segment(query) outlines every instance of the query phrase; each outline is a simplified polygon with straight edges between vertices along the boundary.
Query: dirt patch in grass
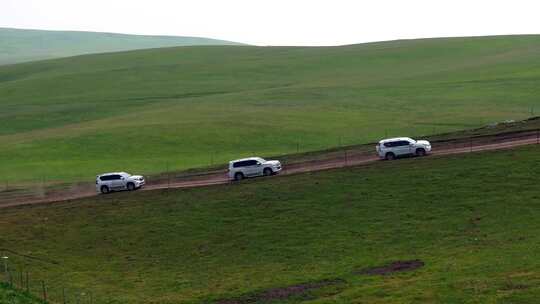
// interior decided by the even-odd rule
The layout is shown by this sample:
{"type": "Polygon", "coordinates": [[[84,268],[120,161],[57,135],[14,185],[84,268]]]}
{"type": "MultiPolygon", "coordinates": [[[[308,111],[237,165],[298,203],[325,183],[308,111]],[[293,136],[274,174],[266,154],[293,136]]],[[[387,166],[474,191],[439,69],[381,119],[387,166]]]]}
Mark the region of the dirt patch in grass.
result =
{"type": "Polygon", "coordinates": [[[218,300],[216,303],[221,304],[241,304],[264,303],[268,303],[280,301],[285,301],[295,299],[303,299],[316,298],[316,294],[324,294],[325,296],[332,295],[339,293],[346,282],[340,279],[334,279],[332,280],[326,280],[299,284],[283,287],[269,289],[249,294],[235,298],[218,300]]]}
{"type": "Polygon", "coordinates": [[[417,260],[401,261],[396,261],[386,265],[367,268],[360,270],[356,272],[357,274],[368,275],[389,275],[398,272],[403,272],[412,271],[422,267],[425,265],[423,261],[416,259],[417,260]]]}

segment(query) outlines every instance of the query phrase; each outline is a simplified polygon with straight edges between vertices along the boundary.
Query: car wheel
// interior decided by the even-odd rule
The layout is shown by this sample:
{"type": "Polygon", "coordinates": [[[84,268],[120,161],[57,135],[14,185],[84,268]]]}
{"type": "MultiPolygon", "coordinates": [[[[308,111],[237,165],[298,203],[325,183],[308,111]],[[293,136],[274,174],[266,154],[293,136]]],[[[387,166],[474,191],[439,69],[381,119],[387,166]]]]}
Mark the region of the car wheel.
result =
{"type": "Polygon", "coordinates": [[[132,184],[131,182],[127,184],[127,188],[130,192],[131,191],[135,190],[135,186],[133,182],[132,184]]]}
{"type": "Polygon", "coordinates": [[[263,175],[265,176],[269,176],[272,175],[273,172],[271,168],[265,168],[263,171],[263,175]]]}
{"type": "Polygon", "coordinates": [[[101,186],[100,191],[101,189],[101,193],[106,194],[110,192],[110,190],[108,186],[101,186]]]}
{"type": "Polygon", "coordinates": [[[237,181],[239,181],[243,179],[244,179],[244,174],[239,172],[234,175],[234,179],[237,181]]]}
{"type": "Polygon", "coordinates": [[[395,154],[390,152],[391,153],[387,153],[385,156],[386,160],[394,160],[395,158],[395,154]]]}
{"type": "Polygon", "coordinates": [[[425,156],[426,154],[426,153],[425,149],[421,148],[420,148],[416,150],[416,155],[419,156],[425,156]]]}

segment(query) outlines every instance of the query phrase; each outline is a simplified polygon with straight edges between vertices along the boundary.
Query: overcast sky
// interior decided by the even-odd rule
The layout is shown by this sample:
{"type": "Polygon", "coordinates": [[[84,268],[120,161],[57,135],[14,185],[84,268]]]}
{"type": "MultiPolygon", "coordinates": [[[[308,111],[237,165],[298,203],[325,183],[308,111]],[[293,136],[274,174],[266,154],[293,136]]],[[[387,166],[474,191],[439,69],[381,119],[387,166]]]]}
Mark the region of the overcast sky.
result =
{"type": "Polygon", "coordinates": [[[259,45],[336,45],[385,40],[449,36],[465,36],[540,33],[540,1],[518,0],[507,1],[491,0],[398,0],[394,1],[386,0],[355,1],[335,0],[324,1],[310,0],[214,0],[156,0],[148,1],[126,0],[0,0],[0,27],[8,27],[42,29],[99,31],[138,34],[196,36],[223,39],[259,45]]]}

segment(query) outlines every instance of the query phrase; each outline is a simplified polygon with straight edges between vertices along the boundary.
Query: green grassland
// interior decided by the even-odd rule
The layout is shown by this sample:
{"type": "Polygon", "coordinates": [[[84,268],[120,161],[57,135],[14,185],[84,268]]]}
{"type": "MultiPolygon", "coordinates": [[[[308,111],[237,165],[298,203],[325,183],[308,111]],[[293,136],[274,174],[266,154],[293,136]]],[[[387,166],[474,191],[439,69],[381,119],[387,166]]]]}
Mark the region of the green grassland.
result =
{"type": "Polygon", "coordinates": [[[204,166],[254,154],[263,156],[288,154],[370,142],[385,136],[402,135],[415,136],[473,128],[497,121],[525,118],[539,110],[540,68],[540,36],[501,36],[496,37],[408,40],[335,47],[282,47],[214,46],[169,48],[83,56],[0,67],[0,182],[51,179],[65,180],[86,179],[105,171],[126,170],[145,174],[204,166]]]}
{"type": "Polygon", "coordinates": [[[11,250],[10,259],[13,270],[25,267],[34,277],[48,281],[50,297],[58,299],[59,285],[71,290],[91,290],[99,303],[156,303],[211,303],[219,299],[242,298],[261,293],[268,289],[327,280],[339,280],[339,286],[286,300],[291,303],[496,303],[531,303],[540,297],[540,221],[540,189],[538,185],[539,147],[532,146],[513,150],[478,153],[457,156],[405,159],[393,162],[379,162],[366,166],[272,178],[261,178],[236,184],[194,189],[122,193],[51,205],[5,209],[0,214],[0,247],[11,250]],[[416,270],[383,276],[358,275],[358,270],[399,260],[421,259],[426,265],[416,270]]]}
{"type": "Polygon", "coordinates": [[[71,31],[59,31],[33,30],[6,28],[0,28],[0,65],[71,56],[96,53],[112,52],[164,47],[200,45],[240,45],[233,42],[213,39],[194,37],[160,36],[129,35],[123,34],[71,31]]]}
{"type": "Polygon", "coordinates": [[[43,302],[38,299],[34,297],[11,287],[8,284],[0,283],[0,303],[7,304],[38,304],[43,302]]]}

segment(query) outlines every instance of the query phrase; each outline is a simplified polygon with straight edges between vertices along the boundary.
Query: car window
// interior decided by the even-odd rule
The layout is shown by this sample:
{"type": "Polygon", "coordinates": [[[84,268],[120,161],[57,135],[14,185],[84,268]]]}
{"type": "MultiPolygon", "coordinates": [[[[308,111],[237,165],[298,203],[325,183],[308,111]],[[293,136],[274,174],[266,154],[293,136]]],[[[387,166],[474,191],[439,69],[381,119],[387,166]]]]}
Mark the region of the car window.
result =
{"type": "Polygon", "coordinates": [[[105,181],[109,180],[109,177],[111,176],[102,176],[99,178],[101,181],[105,181]]]}
{"type": "Polygon", "coordinates": [[[121,178],[121,176],[119,175],[112,175],[110,179],[113,180],[120,180],[121,178]]]}
{"type": "Polygon", "coordinates": [[[407,141],[398,141],[397,143],[396,141],[396,146],[405,146],[409,145],[409,142],[407,141]]]}
{"type": "Polygon", "coordinates": [[[245,162],[247,163],[246,166],[253,166],[257,164],[259,162],[255,160],[250,160],[245,162]]]}
{"type": "Polygon", "coordinates": [[[233,168],[235,168],[244,167],[246,162],[244,161],[241,161],[233,163],[233,168]]]}

